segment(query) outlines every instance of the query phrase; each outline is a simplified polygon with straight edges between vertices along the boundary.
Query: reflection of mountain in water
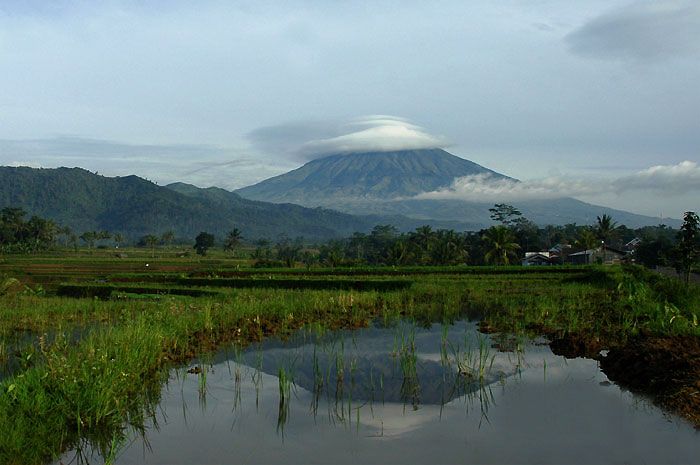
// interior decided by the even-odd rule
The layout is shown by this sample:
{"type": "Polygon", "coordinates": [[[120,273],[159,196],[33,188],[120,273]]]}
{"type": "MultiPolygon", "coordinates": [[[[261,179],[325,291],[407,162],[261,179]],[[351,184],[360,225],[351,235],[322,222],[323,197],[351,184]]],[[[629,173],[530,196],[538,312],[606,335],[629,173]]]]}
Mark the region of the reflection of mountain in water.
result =
{"type": "Polygon", "coordinates": [[[402,323],[392,328],[370,328],[354,332],[341,332],[318,336],[308,332],[300,332],[287,342],[271,341],[256,349],[251,349],[236,357],[236,361],[274,376],[278,376],[281,368],[291,377],[296,385],[318,395],[333,398],[349,398],[360,401],[375,401],[432,404],[441,404],[479,389],[514,373],[515,368],[502,353],[492,360],[493,354],[486,361],[487,366],[483,378],[464,373],[465,359],[469,358],[472,365],[476,363],[479,344],[488,348],[491,341],[479,334],[472,323],[450,326],[444,334],[440,325],[425,329],[402,323]],[[449,340],[451,350],[447,359],[440,356],[442,343],[449,340]],[[462,360],[462,374],[455,360],[455,356],[462,360]]]}
{"type": "MultiPolygon", "coordinates": [[[[369,354],[346,356],[339,361],[336,357],[325,354],[318,354],[315,362],[318,370],[314,370],[314,358],[306,356],[296,360],[287,353],[275,350],[265,352],[261,371],[273,375],[277,375],[280,367],[285,367],[291,375],[296,385],[312,392],[320,390],[320,394],[333,398],[349,398],[360,401],[408,402],[426,404],[442,404],[469,392],[478,390],[480,386],[479,381],[459,374],[456,367],[431,360],[418,360],[415,365],[415,371],[403,368],[399,356],[393,357],[389,354],[369,354]]],[[[485,385],[494,382],[499,378],[491,376],[484,379],[485,385]]],[[[246,358],[246,362],[255,367],[254,357],[246,358]]]]}

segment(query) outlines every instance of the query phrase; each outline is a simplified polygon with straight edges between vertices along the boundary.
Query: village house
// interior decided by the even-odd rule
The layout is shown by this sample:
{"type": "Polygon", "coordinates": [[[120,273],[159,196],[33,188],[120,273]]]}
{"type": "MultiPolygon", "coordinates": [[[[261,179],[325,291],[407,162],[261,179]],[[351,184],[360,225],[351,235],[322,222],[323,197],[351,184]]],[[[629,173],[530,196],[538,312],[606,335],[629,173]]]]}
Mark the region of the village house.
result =
{"type": "Polygon", "coordinates": [[[604,264],[619,264],[624,260],[627,254],[624,251],[618,250],[606,245],[601,245],[601,247],[586,250],[575,253],[569,254],[567,258],[567,263],[577,265],[601,263],[604,264]]]}
{"type": "Polygon", "coordinates": [[[548,266],[554,264],[552,261],[552,255],[548,252],[526,252],[525,256],[521,261],[522,266],[548,266]]]}

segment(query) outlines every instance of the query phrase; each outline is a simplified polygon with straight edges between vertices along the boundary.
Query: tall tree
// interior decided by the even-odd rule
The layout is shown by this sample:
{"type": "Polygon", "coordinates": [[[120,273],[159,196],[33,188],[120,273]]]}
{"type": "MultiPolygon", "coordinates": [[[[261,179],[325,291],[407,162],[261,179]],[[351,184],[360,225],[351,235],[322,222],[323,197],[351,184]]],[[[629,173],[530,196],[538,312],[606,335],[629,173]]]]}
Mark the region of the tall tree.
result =
{"type": "Polygon", "coordinates": [[[518,209],[511,205],[505,204],[495,204],[494,207],[490,208],[489,211],[492,214],[490,216],[492,220],[500,223],[505,226],[512,226],[522,217],[522,213],[518,209]]]}
{"type": "Polygon", "coordinates": [[[460,263],[464,263],[468,256],[465,242],[461,236],[452,230],[438,230],[433,245],[430,251],[430,263],[434,265],[455,265],[460,263]]]}
{"type": "Polygon", "coordinates": [[[229,231],[226,238],[224,242],[224,250],[228,251],[233,253],[237,249],[241,242],[242,238],[242,232],[237,228],[232,229],[234,230],[229,231]]]}
{"type": "Polygon", "coordinates": [[[604,214],[602,216],[598,216],[595,228],[596,235],[607,244],[616,236],[617,230],[619,228],[618,224],[614,221],[610,215],[604,214]]]}
{"type": "Polygon", "coordinates": [[[700,219],[695,212],[689,211],[684,213],[684,221],[678,234],[677,256],[676,267],[682,274],[687,285],[688,284],[691,270],[697,264],[700,259],[700,219]]]}
{"type": "Polygon", "coordinates": [[[168,230],[161,235],[161,240],[164,245],[169,248],[173,242],[175,238],[175,234],[172,230],[168,230]]]}
{"type": "Polygon", "coordinates": [[[64,245],[68,245],[70,237],[73,233],[71,228],[67,226],[63,227],[59,227],[57,231],[57,235],[64,237],[62,241],[64,245]]]}
{"type": "Polygon", "coordinates": [[[98,232],[94,231],[87,231],[78,237],[85,242],[89,249],[93,248],[97,239],[98,232]]]}
{"type": "Polygon", "coordinates": [[[155,258],[155,248],[159,241],[158,237],[152,234],[151,234],[144,236],[140,242],[141,242],[145,245],[151,249],[151,254],[152,258],[155,258]]]}
{"type": "Polygon", "coordinates": [[[483,239],[486,244],[487,248],[485,255],[485,260],[489,263],[500,265],[509,265],[513,259],[517,259],[517,250],[521,248],[515,241],[515,237],[510,229],[504,226],[493,226],[484,233],[483,239]]]}
{"type": "Polygon", "coordinates": [[[256,248],[253,253],[253,258],[257,260],[269,260],[272,256],[272,251],[270,245],[270,241],[266,239],[260,239],[255,242],[256,248]]]}
{"type": "Polygon", "coordinates": [[[277,258],[285,263],[286,266],[291,268],[294,267],[295,263],[299,258],[303,245],[302,240],[299,238],[293,241],[289,240],[285,235],[277,242],[275,246],[277,254],[277,258]]]}
{"type": "Polygon", "coordinates": [[[119,233],[115,233],[113,236],[113,240],[116,248],[119,248],[124,241],[124,237],[123,234],[119,233]]]}
{"type": "Polygon", "coordinates": [[[584,250],[597,249],[600,245],[600,240],[597,235],[590,227],[586,227],[580,231],[577,239],[575,245],[579,249],[584,250]]]}
{"type": "Polygon", "coordinates": [[[434,241],[435,234],[432,229],[429,225],[425,225],[416,229],[411,238],[415,244],[419,247],[421,257],[420,255],[418,258],[422,258],[430,253],[431,246],[434,241]]]}
{"type": "Polygon", "coordinates": [[[195,243],[193,247],[197,254],[204,256],[206,255],[208,249],[214,246],[215,241],[215,237],[211,234],[206,232],[200,232],[196,238],[195,243]]]}

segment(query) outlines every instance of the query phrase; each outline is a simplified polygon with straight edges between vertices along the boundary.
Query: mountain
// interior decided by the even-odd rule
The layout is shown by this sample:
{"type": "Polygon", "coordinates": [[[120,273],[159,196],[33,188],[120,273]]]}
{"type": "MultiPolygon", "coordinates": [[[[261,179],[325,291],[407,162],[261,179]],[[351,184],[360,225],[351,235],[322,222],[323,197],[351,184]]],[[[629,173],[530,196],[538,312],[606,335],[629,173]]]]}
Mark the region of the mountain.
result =
{"type": "MultiPolygon", "coordinates": [[[[319,207],[308,208],[289,203],[282,204],[245,199],[238,194],[218,187],[200,188],[186,183],[176,182],[164,187],[215,206],[222,211],[229,211],[245,224],[261,222],[274,227],[276,234],[257,234],[256,237],[274,237],[280,234],[285,234],[291,237],[301,236],[312,238],[346,237],[355,232],[368,232],[377,224],[390,224],[402,231],[411,231],[425,223],[421,220],[399,215],[365,214],[351,215],[319,207]],[[319,231],[319,226],[328,230],[319,231]]],[[[465,224],[461,222],[448,220],[438,220],[434,222],[436,227],[451,229],[464,228],[465,224]]]]}
{"type": "MultiPolygon", "coordinates": [[[[440,149],[422,150],[337,154],[313,160],[297,169],[236,191],[241,197],[271,202],[291,202],[310,207],[325,207],[355,214],[398,215],[405,216],[433,224],[437,221],[456,221],[472,230],[491,225],[488,209],[495,202],[427,199],[411,198],[420,193],[432,191],[450,186],[455,178],[471,175],[488,174],[495,179],[513,179],[440,149]]],[[[571,198],[513,201],[527,218],[541,225],[574,223],[591,224],[602,214],[609,214],[619,223],[634,227],[660,224],[661,219],[590,204],[571,198]]],[[[666,219],[662,221],[672,226],[679,226],[681,221],[666,219]]]]}
{"type": "Polygon", "coordinates": [[[311,161],[297,169],[236,191],[243,197],[273,202],[290,202],[304,205],[324,203],[332,199],[331,203],[362,199],[383,200],[399,197],[411,197],[417,194],[450,185],[455,177],[480,174],[489,174],[498,179],[507,177],[470,161],[455,156],[441,149],[418,150],[341,154],[331,155],[311,161]]]}
{"type": "Polygon", "coordinates": [[[241,229],[246,238],[274,238],[283,233],[291,237],[303,236],[307,238],[318,239],[346,236],[356,231],[368,231],[383,219],[370,216],[360,217],[320,208],[306,208],[295,205],[281,205],[244,199],[234,193],[215,188],[201,189],[183,184],[163,187],[136,176],[116,177],[104,177],[79,168],[37,169],[21,167],[0,167],[0,207],[21,207],[30,214],[50,218],[78,233],[90,230],[105,230],[121,233],[132,239],[144,235],[173,230],[178,238],[190,239],[201,231],[208,231],[220,237],[234,227],[241,229]]]}

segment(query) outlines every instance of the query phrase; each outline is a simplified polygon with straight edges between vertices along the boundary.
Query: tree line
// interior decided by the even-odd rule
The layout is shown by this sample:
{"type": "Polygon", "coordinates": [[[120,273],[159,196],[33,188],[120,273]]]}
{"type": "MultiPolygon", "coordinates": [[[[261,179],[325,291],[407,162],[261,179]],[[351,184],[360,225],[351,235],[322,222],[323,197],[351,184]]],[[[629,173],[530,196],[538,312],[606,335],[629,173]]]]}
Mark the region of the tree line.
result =
{"type": "MultiPolygon", "coordinates": [[[[616,223],[609,215],[600,215],[594,225],[537,226],[512,205],[496,204],[489,210],[495,225],[478,231],[459,232],[448,229],[435,229],[426,225],[411,232],[401,233],[393,225],[377,225],[368,233],[356,233],[349,237],[318,244],[308,244],[303,238],[291,239],[283,235],[275,242],[265,239],[254,241],[251,256],[258,266],[293,266],[300,263],[308,267],[318,265],[334,267],[340,266],[379,265],[407,266],[468,264],[473,265],[505,265],[517,263],[528,252],[556,250],[560,261],[564,260],[567,254],[597,248],[603,245],[622,250],[631,240],[636,240],[632,255],[635,261],[646,266],[673,266],[687,275],[700,259],[700,237],[698,216],[693,212],[685,212],[683,226],[678,230],[662,225],[632,229],[616,223]]],[[[0,210],[0,253],[28,253],[51,249],[60,244],[77,249],[80,243],[90,249],[106,242],[117,248],[126,242],[123,234],[104,231],[86,231],[79,235],[49,219],[32,216],[28,219],[25,210],[8,207],[0,210]]],[[[157,245],[171,246],[177,239],[171,230],[158,235],[152,234],[143,236],[136,242],[137,246],[150,248],[154,256],[157,245]]],[[[244,244],[243,232],[234,227],[219,244],[225,251],[234,252],[244,244]]],[[[193,250],[202,256],[218,244],[216,238],[208,232],[201,232],[195,239],[193,250]]]]}
{"type": "Polygon", "coordinates": [[[405,266],[466,264],[473,265],[505,265],[519,263],[526,252],[554,251],[553,263],[565,263],[568,254],[605,247],[630,252],[629,258],[648,267],[673,266],[687,277],[700,259],[700,232],[698,217],[694,212],[685,212],[683,226],[678,230],[662,225],[632,229],[618,223],[609,215],[598,216],[594,225],[569,224],[561,226],[551,225],[540,227],[525,218],[517,208],[506,204],[497,204],[489,210],[496,225],[474,232],[458,232],[447,229],[434,229],[426,225],[407,233],[401,233],[391,225],[378,225],[369,233],[356,233],[347,238],[309,246],[301,238],[294,240],[284,237],[274,243],[268,240],[256,241],[252,256],[258,266],[292,266],[296,263],[302,263],[308,267],[317,265],[334,267],[341,266],[376,265],[405,266]]]}

